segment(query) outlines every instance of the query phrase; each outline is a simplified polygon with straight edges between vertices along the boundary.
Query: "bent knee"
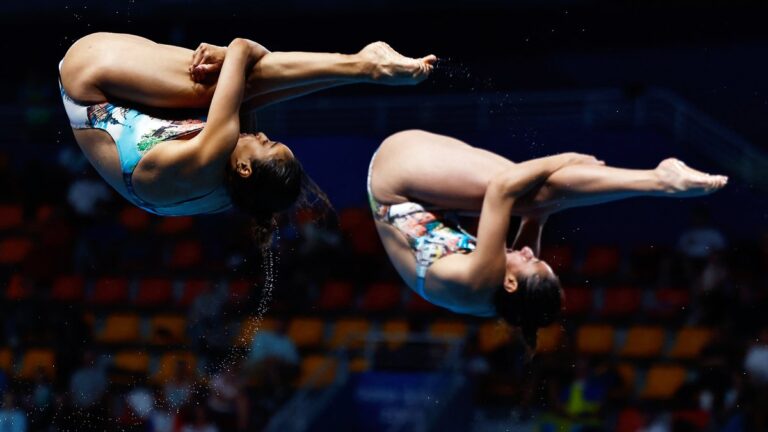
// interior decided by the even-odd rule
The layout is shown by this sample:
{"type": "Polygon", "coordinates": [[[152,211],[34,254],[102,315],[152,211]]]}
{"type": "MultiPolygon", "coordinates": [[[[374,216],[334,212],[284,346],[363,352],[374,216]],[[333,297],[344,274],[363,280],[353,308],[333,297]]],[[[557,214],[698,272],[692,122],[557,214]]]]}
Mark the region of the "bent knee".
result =
{"type": "Polygon", "coordinates": [[[69,95],[76,100],[84,102],[100,102],[104,97],[99,88],[102,81],[115,71],[117,64],[116,54],[119,50],[109,47],[110,33],[94,33],[83,37],[74,43],[64,56],[60,73],[62,84],[69,95]]]}

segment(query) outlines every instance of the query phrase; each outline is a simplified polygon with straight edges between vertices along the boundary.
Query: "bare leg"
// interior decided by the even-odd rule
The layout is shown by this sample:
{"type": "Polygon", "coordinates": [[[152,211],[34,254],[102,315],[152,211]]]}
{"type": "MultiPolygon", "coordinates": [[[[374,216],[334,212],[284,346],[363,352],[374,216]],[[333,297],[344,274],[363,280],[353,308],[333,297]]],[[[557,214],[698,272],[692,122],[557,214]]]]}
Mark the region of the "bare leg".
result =
{"type": "MultiPolygon", "coordinates": [[[[83,103],[100,103],[112,98],[159,108],[207,108],[215,89],[215,80],[202,83],[193,81],[189,70],[194,52],[185,48],[159,44],[138,36],[107,33],[95,33],[82,38],[73,45],[65,56],[61,74],[63,86],[73,98],[83,103]]],[[[257,95],[294,88],[298,90],[283,96],[293,97],[330,86],[365,81],[399,84],[415,83],[426,77],[431,67],[427,65],[427,60],[408,59],[401,56],[393,59],[385,55],[388,51],[373,43],[363,51],[354,55],[292,52],[265,54],[249,74],[246,99],[257,95]]],[[[272,103],[278,99],[273,96],[272,103]]]]}
{"type": "Polygon", "coordinates": [[[639,196],[661,196],[688,197],[704,195],[722,188],[727,182],[727,178],[720,176],[712,176],[688,167],[677,159],[665,159],[653,170],[638,170],[617,168],[605,166],[583,165],[568,166],[555,172],[543,186],[534,191],[515,208],[515,213],[519,215],[556,212],[570,208],[594,205],[639,196]]]}
{"type": "MultiPolygon", "coordinates": [[[[385,204],[415,201],[440,207],[472,211],[480,211],[487,184],[503,170],[515,170],[515,164],[500,156],[468,145],[457,139],[421,131],[406,131],[394,135],[384,141],[375,160],[372,187],[375,198],[385,204]]],[[[544,185],[517,202],[512,212],[517,215],[534,215],[553,212],[573,207],[591,205],[638,196],[692,196],[705,194],[721,188],[727,180],[721,176],[710,176],[687,167],[675,159],[667,159],[652,170],[635,170],[593,165],[575,165],[565,167],[555,172],[544,185]]]]}

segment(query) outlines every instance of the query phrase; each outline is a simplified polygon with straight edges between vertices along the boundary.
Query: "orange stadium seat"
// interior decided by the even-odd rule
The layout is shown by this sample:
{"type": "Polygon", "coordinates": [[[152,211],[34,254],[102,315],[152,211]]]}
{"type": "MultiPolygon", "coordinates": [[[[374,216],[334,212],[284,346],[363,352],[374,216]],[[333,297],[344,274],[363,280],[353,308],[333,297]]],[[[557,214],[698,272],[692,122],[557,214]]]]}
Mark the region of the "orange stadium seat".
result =
{"type": "Polygon", "coordinates": [[[336,371],[338,364],[337,360],[333,357],[318,355],[310,355],[302,360],[300,375],[298,379],[298,386],[305,388],[319,388],[326,387],[332,384],[336,377],[336,371]]]}
{"type": "Polygon", "coordinates": [[[701,327],[684,327],[677,332],[674,344],[669,352],[669,357],[682,360],[693,359],[697,357],[712,338],[714,332],[710,329],[701,327]]]}
{"type": "Polygon", "coordinates": [[[367,320],[359,318],[350,318],[346,319],[341,319],[335,322],[331,338],[329,344],[330,348],[338,348],[344,346],[355,349],[360,349],[365,345],[366,337],[370,328],[370,324],[367,320]]]}
{"type": "Polygon", "coordinates": [[[347,281],[326,281],[321,288],[321,293],[317,303],[318,309],[325,311],[337,311],[347,309],[353,305],[354,299],[354,287],[352,283],[347,281]]]}
{"type": "Polygon", "coordinates": [[[449,320],[437,320],[431,324],[430,324],[428,332],[430,336],[437,338],[461,339],[465,338],[468,332],[467,324],[463,321],[449,320]]]}
{"type": "Polygon", "coordinates": [[[537,335],[537,344],[536,353],[549,353],[557,351],[559,349],[564,337],[564,330],[561,324],[555,323],[548,326],[540,328],[537,335]]]}
{"type": "Polygon", "coordinates": [[[56,358],[55,353],[52,349],[31,349],[26,351],[22,357],[21,364],[18,374],[18,377],[22,379],[33,379],[39,369],[42,369],[49,379],[53,379],[55,376],[55,362],[56,358]]]}
{"type": "Polygon", "coordinates": [[[0,369],[8,373],[12,370],[14,366],[13,359],[13,351],[9,348],[0,348],[0,369]]]}
{"type": "Polygon", "coordinates": [[[53,300],[68,302],[81,301],[84,297],[84,281],[81,276],[71,275],[66,276],[60,276],[55,279],[52,287],[51,296],[53,300]]]}
{"type": "Polygon", "coordinates": [[[173,285],[171,280],[162,278],[152,278],[141,280],[138,285],[138,291],[134,303],[139,306],[166,306],[170,305],[173,299],[173,285]]]}
{"type": "Polygon", "coordinates": [[[389,349],[395,349],[401,346],[405,342],[409,335],[410,329],[408,322],[402,319],[392,319],[384,322],[381,328],[381,332],[385,335],[389,349]]]}
{"type": "Polygon", "coordinates": [[[182,365],[194,376],[196,375],[197,359],[193,353],[185,351],[179,351],[175,352],[167,352],[162,355],[159,360],[157,369],[152,376],[152,380],[158,383],[164,383],[170,380],[177,372],[177,368],[182,365]]]}
{"type": "Polygon", "coordinates": [[[178,302],[180,306],[190,306],[200,294],[212,287],[213,283],[210,280],[196,279],[185,281],[182,290],[182,294],[178,302]]]}
{"type": "Polygon", "coordinates": [[[369,370],[371,365],[367,359],[362,357],[355,357],[350,360],[349,365],[349,371],[353,373],[358,373],[365,372],[369,370]]]}
{"type": "Polygon", "coordinates": [[[295,344],[299,348],[317,347],[321,344],[324,336],[324,324],[320,319],[312,318],[294,318],[288,326],[287,335],[295,344]]]}
{"type": "Polygon", "coordinates": [[[636,358],[649,358],[658,356],[663,348],[665,337],[665,332],[663,328],[658,326],[633,326],[628,330],[624,346],[620,352],[620,356],[636,358]]]}
{"type": "Polygon", "coordinates": [[[565,295],[565,307],[563,313],[566,316],[570,317],[587,315],[592,311],[593,305],[593,289],[586,287],[569,287],[567,286],[563,288],[565,295]]]}
{"type": "Polygon", "coordinates": [[[613,349],[613,344],[614,328],[609,325],[582,325],[577,332],[577,350],[582,353],[587,354],[609,354],[613,349]]]}
{"type": "Polygon", "coordinates": [[[685,382],[687,373],[685,369],[679,366],[671,365],[657,365],[648,370],[644,387],[639,396],[644,399],[656,399],[665,400],[671,398],[683,384],[685,382]]]}
{"type": "Polygon", "coordinates": [[[621,379],[624,384],[628,389],[633,390],[636,384],[637,372],[636,367],[632,363],[622,362],[617,365],[617,371],[621,379]]]}
{"type": "Polygon", "coordinates": [[[140,351],[122,351],[114,355],[113,360],[113,365],[120,370],[138,374],[144,374],[148,373],[150,360],[149,356],[146,352],[140,351]]]}
{"type": "Polygon", "coordinates": [[[0,205],[0,230],[8,230],[21,228],[23,225],[23,218],[24,214],[22,206],[17,204],[8,204],[4,205],[0,205]]]}
{"type": "Polygon", "coordinates": [[[186,335],[187,321],[185,317],[172,315],[158,315],[151,318],[150,322],[151,334],[151,340],[153,344],[165,345],[166,344],[177,344],[184,343],[187,339],[186,335]]]}
{"type": "Polygon", "coordinates": [[[235,345],[241,347],[245,347],[249,345],[258,331],[266,330],[271,331],[275,331],[279,325],[278,321],[268,318],[259,319],[259,317],[253,316],[244,319],[240,326],[240,329],[238,335],[235,340],[235,345]]]}
{"type": "Polygon", "coordinates": [[[500,320],[483,322],[478,329],[477,340],[478,348],[481,353],[487,353],[495,351],[497,349],[510,343],[512,339],[512,328],[502,320],[500,320]]]}
{"type": "Polygon", "coordinates": [[[33,247],[33,243],[30,239],[22,237],[11,237],[0,240],[0,264],[9,265],[17,264],[24,260],[33,247]]]}
{"type": "Polygon", "coordinates": [[[141,328],[140,317],[135,314],[115,314],[106,317],[103,327],[95,336],[96,340],[103,343],[132,343],[139,342],[141,338],[141,328]]]}
{"type": "Polygon", "coordinates": [[[627,318],[640,311],[642,300],[642,290],[636,287],[624,286],[610,287],[603,291],[603,302],[601,310],[601,315],[614,318],[627,318]]]}
{"type": "Polygon", "coordinates": [[[591,246],[588,251],[584,262],[582,266],[581,271],[584,275],[597,277],[613,275],[618,272],[620,263],[620,252],[618,248],[613,246],[591,246]]]}
{"type": "Polygon", "coordinates": [[[399,284],[383,282],[378,282],[368,286],[363,296],[360,308],[365,311],[379,312],[393,310],[399,306],[402,298],[402,288],[399,284]]]}
{"type": "Polygon", "coordinates": [[[156,229],[157,234],[170,235],[182,233],[191,230],[194,225],[194,218],[186,216],[187,217],[164,217],[160,219],[156,229]]]}
{"type": "Polygon", "coordinates": [[[90,300],[93,303],[103,305],[123,305],[129,302],[129,283],[127,279],[123,278],[100,278],[95,283],[93,292],[90,300]]]}

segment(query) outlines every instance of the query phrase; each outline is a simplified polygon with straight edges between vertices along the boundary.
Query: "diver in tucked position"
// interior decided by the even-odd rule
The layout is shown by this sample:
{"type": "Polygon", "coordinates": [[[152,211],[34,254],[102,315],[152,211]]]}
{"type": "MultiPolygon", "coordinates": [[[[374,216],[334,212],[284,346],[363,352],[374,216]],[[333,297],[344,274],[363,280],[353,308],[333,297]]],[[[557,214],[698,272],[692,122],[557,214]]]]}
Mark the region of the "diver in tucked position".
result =
{"type": "Polygon", "coordinates": [[[234,206],[253,217],[256,225],[268,231],[274,214],[285,209],[295,202],[304,189],[319,190],[306,176],[300,164],[286,145],[271,140],[263,133],[241,134],[239,115],[243,101],[250,108],[256,108],[337,85],[365,82],[393,85],[417,84],[429,75],[436,59],[433,55],[418,59],[404,57],[382,42],[372,43],[353,55],[298,52],[270,52],[258,43],[244,39],[235,39],[226,48],[202,43],[196,51],[174,46],[158,44],[144,38],[127,34],[95,33],[82,38],[72,45],[59,65],[61,94],[76,140],[87,158],[106,181],[130,202],[150,212],[161,215],[189,215],[219,212],[234,206]],[[182,109],[202,109],[208,113],[189,118],[182,109]],[[157,117],[146,114],[157,108],[165,110],[157,117]],[[180,116],[180,120],[166,119],[180,116]]]}
{"type": "Polygon", "coordinates": [[[557,277],[548,264],[538,258],[541,232],[549,214],[572,207],[585,206],[638,196],[689,197],[709,194],[725,186],[728,177],[706,174],[688,167],[678,159],[666,159],[652,170],[638,170],[609,167],[592,156],[573,153],[567,153],[516,163],[453,138],[412,129],[392,135],[383,142],[371,161],[368,178],[369,199],[378,232],[391,261],[407,285],[426,300],[456,312],[480,316],[500,316],[512,325],[519,326],[528,345],[535,348],[537,329],[555,321],[562,307],[564,295],[557,277]],[[480,212],[476,238],[464,230],[452,219],[452,214],[437,209],[480,212]],[[512,247],[505,245],[511,217],[521,215],[522,221],[512,247]]]}

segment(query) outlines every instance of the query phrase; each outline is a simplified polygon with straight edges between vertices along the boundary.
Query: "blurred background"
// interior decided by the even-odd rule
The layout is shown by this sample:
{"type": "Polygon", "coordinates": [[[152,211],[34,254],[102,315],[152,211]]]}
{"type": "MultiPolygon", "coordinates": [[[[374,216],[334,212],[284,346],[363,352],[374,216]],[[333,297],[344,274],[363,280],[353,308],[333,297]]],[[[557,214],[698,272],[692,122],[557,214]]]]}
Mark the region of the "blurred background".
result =
{"type": "Polygon", "coordinates": [[[9,1],[1,5],[0,114],[0,431],[27,431],[768,431],[768,121],[768,31],[765,2],[688,1],[604,2],[575,0],[305,1],[104,0],[100,1],[9,1]],[[415,87],[346,86],[250,114],[252,126],[291,146],[311,176],[329,195],[336,209],[322,218],[320,209],[306,209],[283,217],[272,253],[262,253],[250,243],[246,219],[236,214],[183,218],[157,218],[131,206],[109,188],[84,159],[73,138],[57,90],[57,64],[73,40],[95,31],[127,32],[194,49],[201,41],[224,45],[237,35],[255,40],[272,50],[355,52],[371,41],[384,40],[406,55],[437,54],[442,59],[432,79],[415,87]],[[404,286],[383,254],[366,202],[365,179],[369,158],[384,137],[409,127],[445,133],[518,161],[569,150],[593,154],[612,165],[649,169],[668,156],[680,157],[694,167],[731,176],[728,188],[712,196],[693,199],[637,199],[554,215],[545,229],[543,255],[560,274],[567,296],[562,322],[539,331],[539,352],[529,361],[517,332],[493,320],[455,315],[426,303],[404,286]]]}

